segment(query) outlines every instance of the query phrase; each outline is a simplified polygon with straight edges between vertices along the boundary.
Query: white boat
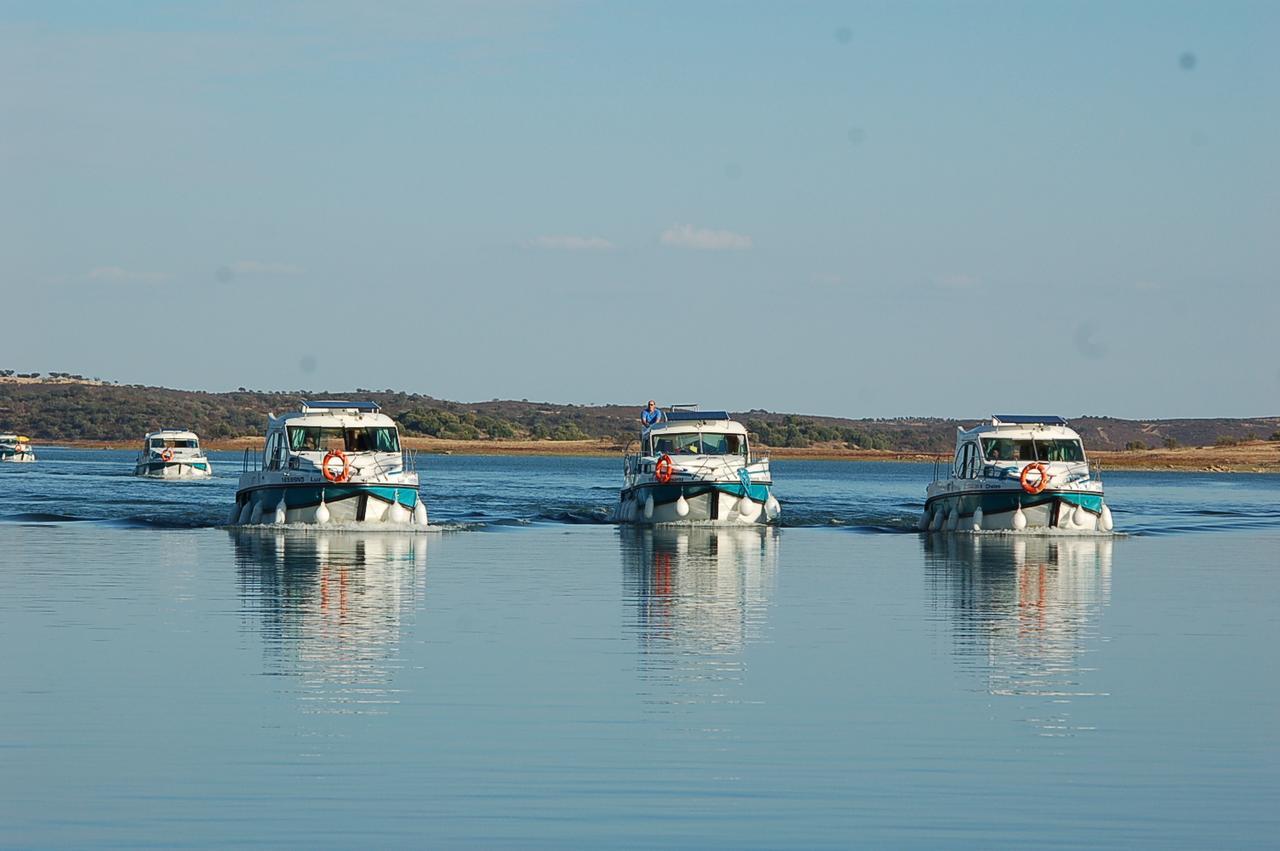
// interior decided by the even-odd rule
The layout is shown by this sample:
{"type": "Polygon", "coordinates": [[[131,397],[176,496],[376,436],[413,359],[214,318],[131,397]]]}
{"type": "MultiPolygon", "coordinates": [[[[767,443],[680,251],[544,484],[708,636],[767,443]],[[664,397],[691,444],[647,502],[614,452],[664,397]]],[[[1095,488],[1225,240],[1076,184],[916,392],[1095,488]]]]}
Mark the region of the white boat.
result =
{"type": "Polygon", "coordinates": [[[1024,530],[1050,529],[1111,532],[1114,528],[1111,512],[1106,504],[1099,470],[1089,464],[1079,435],[1059,416],[995,415],[990,420],[971,429],[957,429],[956,450],[952,464],[928,486],[926,504],[919,523],[921,530],[943,531],[1024,530]]]}
{"type": "Polygon", "coordinates": [[[0,462],[30,463],[36,461],[36,456],[29,442],[29,437],[13,434],[0,434],[0,462]]]}
{"type": "Polygon", "coordinates": [[[418,491],[419,482],[412,455],[402,451],[396,423],[373,402],[319,401],[302,403],[301,410],[269,419],[263,451],[246,450],[231,523],[247,524],[274,523],[383,523],[428,525],[427,511],[418,491]]]}
{"type": "Polygon", "coordinates": [[[637,451],[624,456],[624,482],[614,514],[614,522],[642,524],[684,523],[753,524],[773,522],[782,510],[773,494],[769,460],[752,458],[747,430],[723,411],[709,412],[676,409],[668,412],[663,420],[642,430],[637,451]]]}
{"type": "Polygon", "coordinates": [[[212,477],[212,467],[200,444],[198,436],[190,431],[175,429],[165,429],[149,433],[145,436],[142,447],[136,459],[134,475],[139,477],[169,479],[202,479],[212,477]]]}

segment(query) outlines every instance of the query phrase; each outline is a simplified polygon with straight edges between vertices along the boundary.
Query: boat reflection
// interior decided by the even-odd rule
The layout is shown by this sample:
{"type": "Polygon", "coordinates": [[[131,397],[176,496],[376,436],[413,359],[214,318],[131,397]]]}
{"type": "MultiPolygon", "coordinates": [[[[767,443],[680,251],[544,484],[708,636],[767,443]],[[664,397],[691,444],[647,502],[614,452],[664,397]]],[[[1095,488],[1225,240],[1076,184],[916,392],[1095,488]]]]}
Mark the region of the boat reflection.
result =
{"type": "Polygon", "coordinates": [[[412,616],[416,602],[425,594],[427,535],[414,534],[259,529],[228,529],[233,539],[242,606],[249,628],[259,630],[264,644],[266,673],[290,676],[301,683],[300,697],[309,712],[356,714],[384,712],[399,699],[390,684],[398,663],[402,620],[412,616]]]}
{"type": "Polygon", "coordinates": [[[1027,718],[1043,736],[1065,736],[1092,729],[1073,716],[1076,701],[1107,696],[1087,685],[1094,667],[1084,661],[1106,639],[1100,632],[1101,611],[1109,604],[1113,540],[1110,536],[1044,536],[935,534],[924,537],[925,567],[934,604],[952,620],[956,655],[962,666],[978,672],[986,681],[986,690],[992,695],[1022,698],[1030,714],[1027,718]]]}
{"type": "Polygon", "coordinates": [[[676,685],[678,694],[663,693],[656,703],[719,701],[725,699],[723,685],[741,680],[745,664],[739,656],[747,644],[761,636],[776,576],[779,535],[773,528],[655,527],[620,527],[625,599],[635,605],[635,628],[640,646],[641,678],[676,685]]]}

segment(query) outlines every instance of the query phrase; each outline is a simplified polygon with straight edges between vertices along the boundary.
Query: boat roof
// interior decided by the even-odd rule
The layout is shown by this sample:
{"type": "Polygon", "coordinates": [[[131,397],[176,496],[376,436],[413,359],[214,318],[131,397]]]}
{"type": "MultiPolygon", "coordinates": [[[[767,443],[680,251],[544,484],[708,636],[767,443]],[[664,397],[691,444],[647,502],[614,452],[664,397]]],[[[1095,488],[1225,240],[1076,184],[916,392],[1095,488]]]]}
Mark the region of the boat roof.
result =
{"type": "Polygon", "coordinates": [[[322,400],[310,401],[302,400],[301,405],[302,412],[315,411],[348,411],[362,413],[377,413],[381,411],[381,407],[377,403],[370,401],[359,402],[355,401],[333,400],[322,400]]]}
{"type": "Polygon", "coordinates": [[[998,414],[992,414],[992,425],[1008,424],[1013,425],[1041,425],[1064,426],[1068,425],[1068,421],[1064,417],[1053,415],[998,414]]]}
{"type": "Polygon", "coordinates": [[[1069,427],[1066,419],[1055,415],[1020,415],[998,414],[992,415],[989,422],[982,422],[969,429],[957,428],[958,440],[965,436],[998,433],[1006,437],[1019,437],[1028,438],[1033,436],[1048,439],[1079,439],[1079,435],[1069,427]]]}
{"type": "Polygon", "coordinates": [[[156,437],[183,438],[199,439],[195,433],[187,430],[177,429],[161,429],[146,434],[144,438],[146,441],[156,437]]]}
{"type": "Polygon", "coordinates": [[[723,411],[672,410],[664,413],[665,418],[668,422],[695,421],[730,420],[729,414],[723,411]]]}
{"type": "Polygon", "coordinates": [[[11,434],[0,434],[0,441],[25,442],[29,442],[29,438],[23,435],[11,434]]]}
{"type": "Polygon", "coordinates": [[[724,411],[707,411],[673,410],[664,413],[664,420],[642,430],[644,435],[669,430],[680,432],[695,430],[739,434],[747,434],[746,427],[735,421],[724,411]]]}
{"type": "Polygon", "coordinates": [[[286,420],[295,425],[305,424],[318,426],[339,427],[373,426],[396,427],[395,421],[390,417],[381,413],[381,408],[377,403],[336,400],[322,400],[318,401],[302,401],[299,411],[288,412],[278,416],[270,415],[270,426],[277,427],[282,426],[286,420]]]}

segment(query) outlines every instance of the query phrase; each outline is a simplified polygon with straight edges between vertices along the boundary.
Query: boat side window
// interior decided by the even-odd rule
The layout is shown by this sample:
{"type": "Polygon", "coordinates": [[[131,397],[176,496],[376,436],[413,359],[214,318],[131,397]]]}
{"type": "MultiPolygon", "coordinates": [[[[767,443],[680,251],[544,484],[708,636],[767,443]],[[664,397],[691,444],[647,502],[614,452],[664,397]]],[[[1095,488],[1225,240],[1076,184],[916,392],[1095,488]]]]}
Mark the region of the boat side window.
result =
{"type": "Polygon", "coordinates": [[[1036,446],[1038,457],[1042,460],[1053,462],[1084,462],[1084,455],[1080,441],[1069,439],[1059,439],[1055,440],[1036,440],[1036,446]]]}
{"type": "Polygon", "coordinates": [[[289,430],[289,447],[296,452],[326,452],[338,450],[346,452],[400,452],[397,430],[393,427],[346,428],[303,426],[291,426],[289,430]]]}
{"type": "Polygon", "coordinates": [[[1013,440],[997,438],[983,438],[982,442],[985,458],[989,461],[1005,461],[1014,459],[1014,445],[1013,440]]]}
{"type": "Polygon", "coordinates": [[[703,454],[716,455],[723,455],[730,454],[728,440],[729,435],[721,434],[702,434],[702,450],[703,454]]]}
{"type": "Polygon", "coordinates": [[[345,452],[376,452],[381,453],[400,452],[397,429],[389,427],[359,427],[345,429],[343,434],[345,452]]]}
{"type": "Polygon", "coordinates": [[[731,434],[725,436],[726,448],[724,454],[737,455],[745,457],[747,455],[746,444],[746,440],[740,436],[731,434]]]}
{"type": "Polygon", "coordinates": [[[654,447],[653,454],[671,454],[676,452],[676,447],[675,438],[668,436],[658,437],[654,442],[654,447]]]}
{"type": "Polygon", "coordinates": [[[955,475],[959,478],[973,478],[977,476],[978,466],[978,450],[976,444],[969,442],[957,449],[954,465],[955,475]]]}
{"type": "Polygon", "coordinates": [[[982,442],[984,454],[987,461],[1037,461],[1035,442],[1031,440],[1016,440],[1009,438],[983,438],[982,442]]]}
{"type": "Polygon", "coordinates": [[[700,444],[700,435],[697,433],[690,433],[686,434],[678,434],[674,436],[676,451],[681,454],[700,454],[701,449],[700,444]]]}
{"type": "Polygon", "coordinates": [[[166,448],[171,449],[183,448],[194,449],[198,449],[198,441],[194,439],[178,439],[152,438],[149,445],[151,449],[161,450],[166,448]]]}

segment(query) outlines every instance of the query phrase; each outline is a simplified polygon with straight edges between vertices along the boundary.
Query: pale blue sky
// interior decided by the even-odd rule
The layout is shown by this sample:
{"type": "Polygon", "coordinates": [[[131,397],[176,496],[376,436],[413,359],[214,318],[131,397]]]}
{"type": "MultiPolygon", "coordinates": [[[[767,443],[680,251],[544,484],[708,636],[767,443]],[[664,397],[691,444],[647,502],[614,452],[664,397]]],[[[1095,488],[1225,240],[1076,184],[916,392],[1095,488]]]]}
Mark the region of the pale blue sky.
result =
{"type": "Polygon", "coordinates": [[[456,399],[524,398],[586,403],[659,400],[849,416],[974,415],[1013,409],[1138,417],[1280,414],[1280,237],[1280,4],[1070,3],[909,4],[619,3],[1,3],[0,12],[0,291],[5,301],[0,367],[81,372],[119,380],[209,389],[391,387],[456,399]]]}

